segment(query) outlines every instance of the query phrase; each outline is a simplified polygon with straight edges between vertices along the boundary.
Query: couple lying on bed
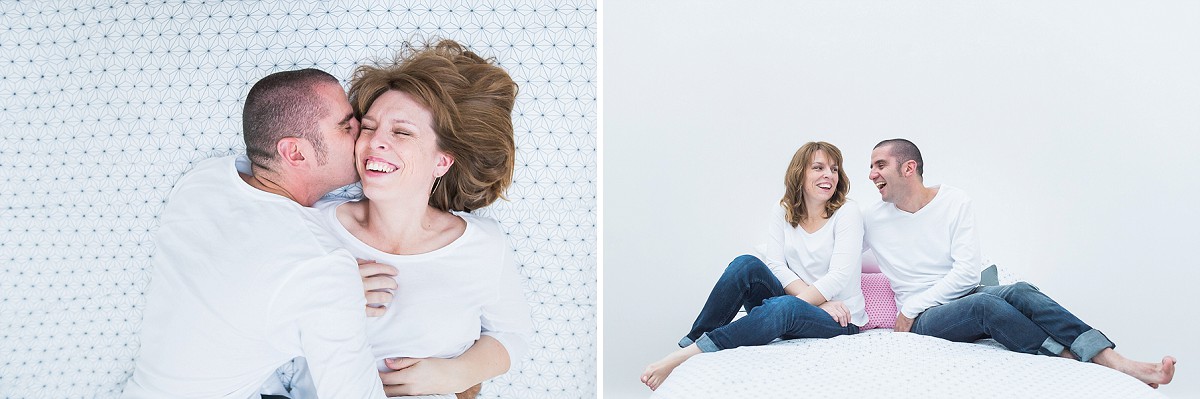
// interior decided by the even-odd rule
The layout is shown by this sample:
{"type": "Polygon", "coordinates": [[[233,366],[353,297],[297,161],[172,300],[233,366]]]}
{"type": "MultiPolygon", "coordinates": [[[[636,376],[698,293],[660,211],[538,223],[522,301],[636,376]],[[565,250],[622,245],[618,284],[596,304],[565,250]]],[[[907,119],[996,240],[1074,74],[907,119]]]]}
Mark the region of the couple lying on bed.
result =
{"type": "Polygon", "coordinates": [[[274,73],[256,83],[248,93],[242,120],[249,162],[232,156],[200,162],[177,183],[162,214],[134,374],[124,389],[124,398],[192,397],[241,399],[287,393],[289,397],[382,398],[386,395],[445,394],[475,397],[480,382],[506,372],[528,345],[532,322],[511,250],[497,221],[468,213],[499,199],[512,180],[515,154],[511,113],[518,87],[504,70],[451,41],[407,52],[394,62],[357,69],[348,96],[335,77],[315,69],[274,73]],[[268,391],[278,368],[301,356],[307,360],[288,392],[268,391]],[[364,200],[318,200],[331,190],[361,180],[364,200]]]}
{"type": "Polygon", "coordinates": [[[872,151],[870,177],[884,201],[863,212],[846,198],[850,186],[843,171],[841,150],[826,142],[810,142],[801,147],[792,158],[785,175],[786,192],[770,225],[770,239],[757,256],[743,255],[733,261],[718,280],[689,333],[679,343],[681,348],[647,367],[640,380],[652,389],[657,389],[674,369],[695,354],[745,346],[764,345],[776,339],[824,338],[857,333],[868,320],[860,287],[861,255],[865,248],[874,249],[881,270],[890,280],[898,305],[894,331],[920,333],[961,343],[991,337],[1012,351],[1065,357],[1103,365],[1133,376],[1155,388],[1172,380],[1176,360],[1168,355],[1159,363],[1137,362],[1123,357],[1100,331],[1088,326],[1034,286],[1024,282],[1001,286],[980,286],[981,252],[970,199],[959,189],[945,185],[930,187],[923,186],[923,160],[917,147],[906,139],[881,141],[872,151]],[[749,313],[733,322],[735,314],[744,306],[749,313]]]}

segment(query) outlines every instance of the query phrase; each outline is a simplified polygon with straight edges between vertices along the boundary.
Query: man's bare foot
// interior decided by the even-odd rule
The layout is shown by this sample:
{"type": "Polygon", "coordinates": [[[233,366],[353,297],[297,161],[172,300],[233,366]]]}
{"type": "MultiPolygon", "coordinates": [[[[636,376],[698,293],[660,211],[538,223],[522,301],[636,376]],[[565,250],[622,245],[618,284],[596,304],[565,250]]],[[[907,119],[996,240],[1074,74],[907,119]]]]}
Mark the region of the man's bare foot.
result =
{"type": "Polygon", "coordinates": [[[1176,359],[1170,356],[1165,356],[1160,363],[1139,362],[1128,359],[1110,349],[1105,349],[1095,356],[1092,361],[1134,377],[1155,389],[1172,381],[1175,370],[1176,359]]]}
{"type": "Polygon", "coordinates": [[[641,382],[648,386],[651,390],[656,390],[665,380],[668,376],[675,368],[694,355],[701,353],[701,351],[694,343],[685,348],[682,348],[668,355],[662,359],[647,366],[641,378],[641,382]]]}
{"type": "Polygon", "coordinates": [[[1146,383],[1151,387],[1156,389],[1161,385],[1169,384],[1172,381],[1175,370],[1176,359],[1170,356],[1165,356],[1160,363],[1136,362],[1131,361],[1128,368],[1123,370],[1117,369],[1146,383]]]}

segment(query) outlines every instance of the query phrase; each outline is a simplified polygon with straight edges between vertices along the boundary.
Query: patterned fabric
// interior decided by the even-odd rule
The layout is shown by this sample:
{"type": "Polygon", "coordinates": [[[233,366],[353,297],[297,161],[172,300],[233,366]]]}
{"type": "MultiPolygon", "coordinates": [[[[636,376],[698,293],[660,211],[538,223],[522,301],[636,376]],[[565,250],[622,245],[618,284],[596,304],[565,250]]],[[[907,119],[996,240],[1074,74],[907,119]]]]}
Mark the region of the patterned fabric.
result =
{"type": "Polygon", "coordinates": [[[932,398],[1162,398],[1166,397],[1135,379],[1103,366],[1061,358],[1009,352],[990,339],[974,343],[956,343],[932,337],[881,329],[827,339],[801,339],[777,342],[766,346],[743,347],[694,356],[673,371],[668,379],[650,397],[656,399],[848,397],[932,398]]]}
{"type": "MultiPolygon", "coordinates": [[[[121,391],[139,346],[137,337],[157,217],[174,182],[198,160],[241,151],[240,114],[246,91],[260,78],[275,71],[315,67],[346,80],[357,64],[391,56],[407,41],[422,43],[437,38],[457,39],[485,57],[494,57],[521,86],[514,115],[518,167],[506,201],[479,212],[500,222],[507,232],[526,283],[526,296],[532,305],[536,334],[521,367],[485,385],[481,398],[594,397],[596,389],[596,205],[597,13],[595,1],[550,2],[517,0],[433,2],[119,1],[0,1],[0,217],[0,397],[115,397],[121,391]]],[[[351,187],[336,194],[354,195],[351,187]]]]}
{"type": "Polygon", "coordinates": [[[865,273],[861,274],[861,287],[865,302],[865,307],[869,320],[867,324],[863,326],[862,331],[876,328],[894,328],[896,316],[898,312],[895,302],[895,298],[888,279],[881,273],[865,273]]]}

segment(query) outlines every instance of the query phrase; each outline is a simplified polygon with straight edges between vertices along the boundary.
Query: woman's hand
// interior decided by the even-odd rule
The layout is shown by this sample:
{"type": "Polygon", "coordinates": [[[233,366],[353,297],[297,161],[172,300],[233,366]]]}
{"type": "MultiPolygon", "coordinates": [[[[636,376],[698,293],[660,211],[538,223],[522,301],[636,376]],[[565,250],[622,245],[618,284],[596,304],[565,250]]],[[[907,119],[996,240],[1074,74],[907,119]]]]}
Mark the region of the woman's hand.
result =
{"type": "Polygon", "coordinates": [[[394,266],[374,262],[370,260],[358,259],[359,272],[363,282],[367,304],[366,313],[368,317],[376,317],[384,315],[393,298],[393,291],[398,287],[394,278],[398,271],[394,266]]]}
{"type": "Polygon", "coordinates": [[[818,306],[820,308],[830,314],[836,322],[838,322],[842,327],[846,327],[850,321],[850,313],[843,303],[840,301],[827,301],[818,306]]]}
{"type": "Polygon", "coordinates": [[[387,366],[395,371],[380,372],[380,376],[384,386],[384,390],[388,397],[397,396],[427,395],[438,394],[451,394],[465,391],[474,384],[467,381],[461,381],[462,373],[457,372],[453,359],[427,358],[390,358],[386,360],[387,366]]]}

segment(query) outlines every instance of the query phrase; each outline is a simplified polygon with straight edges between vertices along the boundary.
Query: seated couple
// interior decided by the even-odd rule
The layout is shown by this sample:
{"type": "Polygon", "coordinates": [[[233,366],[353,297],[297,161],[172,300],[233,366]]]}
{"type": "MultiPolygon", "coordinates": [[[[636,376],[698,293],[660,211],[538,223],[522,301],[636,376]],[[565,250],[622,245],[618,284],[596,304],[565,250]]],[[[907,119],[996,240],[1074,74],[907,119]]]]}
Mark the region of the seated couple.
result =
{"type": "Polygon", "coordinates": [[[923,161],[917,146],[905,139],[891,139],[877,144],[872,152],[870,177],[884,200],[861,215],[859,207],[847,199],[849,184],[843,171],[841,150],[826,142],[809,142],[794,154],[784,178],[786,191],[769,229],[770,239],[757,256],[743,255],[734,260],[718,280],[690,331],[679,343],[681,348],[647,367],[640,380],[653,390],[658,388],[673,370],[693,355],[743,346],[764,345],[776,339],[825,338],[855,333],[868,322],[860,281],[862,251],[874,249],[882,272],[889,278],[898,304],[894,330],[932,336],[958,342],[969,342],[992,337],[1011,351],[1065,357],[1103,365],[1133,376],[1154,388],[1172,381],[1176,360],[1168,355],[1160,363],[1134,362],[1114,351],[1115,345],[1099,331],[1088,326],[1034,286],[1024,282],[1002,286],[979,286],[982,261],[971,202],[964,192],[951,186],[923,186],[923,161]],[[734,317],[743,305],[748,313],[735,321],[734,317]]]}
{"type": "Polygon", "coordinates": [[[513,255],[498,222],[469,213],[500,199],[512,180],[515,154],[511,113],[518,87],[504,70],[449,40],[432,47],[411,51],[391,64],[358,67],[348,96],[335,77],[315,69],[273,73],[255,84],[247,96],[242,120],[248,160],[230,157],[201,161],[176,184],[161,217],[134,373],[124,390],[123,398],[195,397],[245,399],[280,393],[293,397],[374,398],[399,395],[477,393],[478,383],[504,373],[524,355],[533,326],[513,255]],[[292,392],[260,392],[279,367],[303,356],[311,381],[293,381],[292,392]],[[361,179],[363,200],[320,200],[326,193],[361,179]]]}

